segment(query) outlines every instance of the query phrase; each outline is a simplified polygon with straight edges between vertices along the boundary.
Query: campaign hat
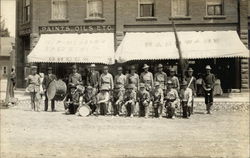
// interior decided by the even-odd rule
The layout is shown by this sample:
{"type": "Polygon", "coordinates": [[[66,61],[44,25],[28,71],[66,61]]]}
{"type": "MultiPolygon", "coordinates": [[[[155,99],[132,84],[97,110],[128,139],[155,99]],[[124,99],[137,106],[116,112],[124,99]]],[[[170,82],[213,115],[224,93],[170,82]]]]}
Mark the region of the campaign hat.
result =
{"type": "Polygon", "coordinates": [[[163,68],[163,65],[162,64],[158,64],[157,68],[163,68]]]}
{"type": "Polygon", "coordinates": [[[190,66],[187,71],[192,72],[193,72],[193,70],[190,66]]]}
{"type": "Polygon", "coordinates": [[[95,64],[91,64],[90,67],[93,68],[97,66],[95,64]]]}
{"type": "Polygon", "coordinates": [[[108,70],[108,66],[103,66],[104,71],[105,70],[108,70]]]}
{"type": "Polygon", "coordinates": [[[210,65],[206,65],[205,69],[207,70],[211,70],[212,68],[211,69],[210,65]]]}
{"type": "Polygon", "coordinates": [[[31,66],[31,69],[37,69],[37,66],[31,66]]]}
{"type": "Polygon", "coordinates": [[[118,67],[117,69],[118,71],[122,71],[124,69],[122,67],[118,67]]]}
{"type": "Polygon", "coordinates": [[[150,67],[146,64],[144,64],[143,69],[149,68],[150,67]]]}

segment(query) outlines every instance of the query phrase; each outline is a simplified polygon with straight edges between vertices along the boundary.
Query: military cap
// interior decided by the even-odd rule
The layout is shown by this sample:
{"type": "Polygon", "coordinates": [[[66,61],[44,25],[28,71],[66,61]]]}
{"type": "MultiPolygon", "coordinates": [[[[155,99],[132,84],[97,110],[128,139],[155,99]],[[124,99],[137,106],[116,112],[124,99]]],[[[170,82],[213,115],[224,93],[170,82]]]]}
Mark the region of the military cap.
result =
{"type": "Polygon", "coordinates": [[[37,66],[31,66],[31,69],[37,69],[37,66]]]}
{"type": "Polygon", "coordinates": [[[160,86],[160,83],[159,82],[155,82],[154,85],[156,86],[160,86]]]}
{"type": "Polygon", "coordinates": [[[190,66],[189,69],[187,71],[193,72],[193,70],[190,66]]]}
{"type": "Polygon", "coordinates": [[[159,68],[163,68],[163,65],[162,64],[158,64],[157,68],[158,67],[159,68]]]}
{"type": "Polygon", "coordinates": [[[105,70],[108,70],[108,66],[103,66],[104,71],[105,70]]]}
{"type": "Polygon", "coordinates": [[[207,65],[205,68],[205,69],[209,70],[213,69],[209,66],[211,65],[207,65]]]}
{"type": "Polygon", "coordinates": [[[144,64],[143,69],[149,68],[150,67],[146,64],[144,64]]]}
{"type": "Polygon", "coordinates": [[[97,66],[95,64],[91,64],[90,67],[92,67],[92,68],[97,66]]]}
{"type": "Polygon", "coordinates": [[[139,85],[140,89],[141,87],[145,87],[145,84],[144,83],[140,83],[139,85]]]}
{"type": "Polygon", "coordinates": [[[122,71],[124,69],[122,67],[118,67],[117,69],[118,71],[122,71]]]}

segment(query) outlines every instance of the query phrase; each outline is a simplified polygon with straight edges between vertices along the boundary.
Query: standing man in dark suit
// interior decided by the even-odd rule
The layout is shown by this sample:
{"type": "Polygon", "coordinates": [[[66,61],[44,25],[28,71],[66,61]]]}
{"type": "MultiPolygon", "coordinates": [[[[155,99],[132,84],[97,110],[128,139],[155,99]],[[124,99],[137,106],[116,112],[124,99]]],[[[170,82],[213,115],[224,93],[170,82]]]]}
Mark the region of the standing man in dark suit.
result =
{"type": "Polygon", "coordinates": [[[98,90],[99,84],[100,75],[98,71],[95,70],[96,66],[95,64],[91,64],[90,67],[90,71],[87,75],[87,86],[91,86],[93,89],[93,93],[96,94],[97,94],[98,90]]]}
{"type": "MultiPolygon", "coordinates": [[[[44,111],[47,111],[48,109],[48,101],[47,92],[47,88],[48,88],[50,83],[55,80],[56,80],[56,76],[52,73],[52,67],[48,67],[48,73],[49,74],[45,75],[42,85],[44,90],[45,96],[45,107],[44,111]]],[[[55,102],[52,98],[51,103],[51,110],[54,111],[55,111],[55,102]]]]}

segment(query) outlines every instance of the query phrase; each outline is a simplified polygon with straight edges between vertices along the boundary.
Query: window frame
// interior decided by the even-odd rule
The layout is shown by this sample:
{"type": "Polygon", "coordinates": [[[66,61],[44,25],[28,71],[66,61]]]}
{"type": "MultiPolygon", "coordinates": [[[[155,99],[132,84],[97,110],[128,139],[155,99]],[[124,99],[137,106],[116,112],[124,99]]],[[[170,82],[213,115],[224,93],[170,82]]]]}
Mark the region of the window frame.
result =
{"type": "Polygon", "coordinates": [[[22,16],[23,20],[23,23],[27,23],[30,22],[31,18],[31,0],[24,0],[22,1],[23,7],[23,18],[22,16]],[[30,2],[28,4],[25,2],[30,2]]]}
{"type": "Polygon", "coordinates": [[[172,18],[177,17],[188,17],[189,15],[189,0],[186,0],[186,15],[174,15],[173,13],[175,12],[173,10],[174,6],[173,8],[174,2],[173,1],[175,0],[171,0],[171,17],[174,17],[172,18]]]}
{"type": "Polygon", "coordinates": [[[214,16],[212,17],[221,16],[225,16],[224,9],[224,0],[221,0],[221,3],[215,2],[209,2],[206,0],[206,16],[214,16]],[[210,15],[212,14],[208,14],[208,8],[209,6],[213,6],[214,8],[214,14],[210,15]],[[215,14],[215,7],[217,6],[221,6],[221,14],[215,14]]]}
{"type": "Polygon", "coordinates": [[[68,0],[51,0],[51,18],[50,16],[51,21],[67,21],[68,17],[68,0]],[[65,18],[54,18],[53,15],[53,7],[54,9],[53,4],[55,1],[61,1],[66,3],[66,14],[65,18]]]}
{"type": "Polygon", "coordinates": [[[140,18],[155,18],[156,16],[156,7],[155,0],[153,0],[153,3],[149,2],[141,2],[141,0],[136,1],[138,2],[138,13],[137,17],[140,18]],[[152,12],[153,16],[141,16],[141,4],[146,4],[146,5],[150,4],[153,5],[153,9],[152,7],[153,12],[153,14],[152,12]]]}
{"type": "MultiPolygon", "coordinates": [[[[101,5],[102,12],[102,16],[100,17],[90,17],[89,14],[89,1],[92,1],[90,0],[86,0],[86,19],[85,17],[86,21],[88,19],[94,19],[92,20],[97,19],[97,20],[100,19],[104,19],[104,1],[103,0],[98,0],[101,1],[102,3],[102,7],[101,5]]],[[[99,1],[97,0],[95,0],[97,1],[99,1]]]]}

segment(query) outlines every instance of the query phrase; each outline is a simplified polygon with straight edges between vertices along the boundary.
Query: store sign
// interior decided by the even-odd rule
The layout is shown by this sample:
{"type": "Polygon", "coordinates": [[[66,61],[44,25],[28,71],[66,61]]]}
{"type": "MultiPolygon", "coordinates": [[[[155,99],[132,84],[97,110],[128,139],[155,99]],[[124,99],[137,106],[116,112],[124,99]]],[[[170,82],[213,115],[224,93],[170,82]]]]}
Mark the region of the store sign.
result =
{"type": "Polygon", "coordinates": [[[114,26],[112,25],[78,25],[76,26],[43,26],[39,27],[39,32],[42,33],[86,33],[107,32],[113,32],[114,30],[114,26]]]}

